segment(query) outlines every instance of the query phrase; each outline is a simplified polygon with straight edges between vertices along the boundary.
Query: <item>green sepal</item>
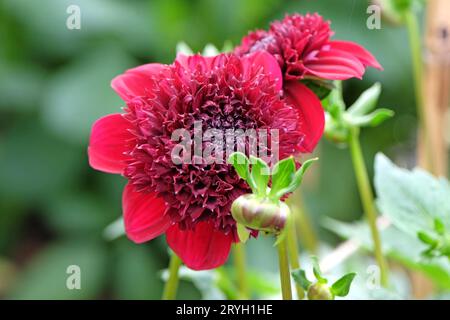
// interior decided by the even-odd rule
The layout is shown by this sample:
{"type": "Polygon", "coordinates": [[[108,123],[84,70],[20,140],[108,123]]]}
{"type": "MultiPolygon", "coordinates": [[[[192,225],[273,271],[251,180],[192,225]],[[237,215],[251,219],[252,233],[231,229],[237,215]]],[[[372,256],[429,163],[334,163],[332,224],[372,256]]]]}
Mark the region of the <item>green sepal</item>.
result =
{"type": "Polygon", "coordinates": [[[394,111],[385,108],[381,108],[376,110],[369,114],[359,116],[355,116],[348,114],[346,118],[349,123],[354,126],[359,127],[375,127],[379,125],[385,121],[391,118],[395,115],[394,111]]]}
{"type": "Polygon", "coordinates": [[[302,269],[296,269],[291,272],[291,274],[295,282],[306,291],[307,291],[310,286],[311,286],[312,282],[307,279],[305,271],[302,269]]]}
{"type": "Polygon", "coordinates": [[[282,160],[275,164],[272,173],[272,180],[271,189],[268,197],[275,201],[281,197],[277,195],[279,191],[289,186],[292,181],[293,175],[295,171],[295,163],[293,157],[289,157],[282,160]]]}
{"type": "Polygon", "coordinates": [[[193,51],[185,42],[181,41],[182,42],[178,42],[176,46],[176,53],[179,54],[187,55],[187,56],[195,54],[193,52],[193,51]]]}
{"type": "Polygon", "coordinates": [[[246,155],[240,152],[233,152],[229,157],[227,162],[232,165],[235,169],[237,173],[242,179],[246,181],[254,193],[256,194],[257,188],[256,184],[253,179],[250,173],[250,162],[246,155]]]}
{"type": "Polygon", "coordinates": [[[312,256],[311,259],[312,260],[313,272],[315,276],[319,283],[327,283],[328,281],[327,279],[323,277],[318,260],[319,259],[315,256],[312,256]]]}
{"type": "Polygon", "coordinates": [[[265,197],[267,194],[267,188],[270,177],[270,169],[266,162],[259,158],[253,157],[255,156],[250,156],[250,162],[252,165],[252,167],[250,175],[254,182],[256,187],[257,196],[261,197],[265,197]]]}
{"type": "Polygon", "coordinates": [[[206,44],[202,52],[202,56],[209,57],[213,57],[219,55],[220,53],[219,49],[216,48],[213,44],[209,43],[207,44],[206,44]]]}
{"type": "Polygon", "coordinates": [[[381,93],[381,87],[380,83],[375,83],[373,86],[363,92],[355,102],[348,108],[347,112],[353,116],[360,116],[365,115],[376,107],[379,97],[381,93]]]}
{"type": "Polygon", "coordinates": [[[349,273],[345,275],[335,282],[333,284],[330,288],[331,291],[335,296],[344,297],[348,295],[352,282],[356,275],[356,273],[352,272],[354,273],[349,273]]]}
{"type": "Polygon", "coordinates": [[[237,231],[240,242],[245,243],[249,238],[250,234],[250,230],[248,229],[243,225],[239,223],[237,223],[237,231]]]}
{"type": "MultiPolygon", "coordinates": [[[[294,191],[301,185],[303,178],[304,175],[306,171],[314,162],[318,160],[318,158],[313,158],[304,162],[300,168],[293,176],[288,186],[282,189],[279,189],[274,192],[271,189],[271,194],[273,193],[273,197],[273,198],[278,199],[282,197],[282,196],[286,194],[294,191]]],[[[273,188],[273,184],[272,187],[273,188]]]]}
{"type": "Polygon", "coordinates": [[[233,44],[230,40],[226,40],[223,45],[222,49],[221,50],[222,53],[225,53],[232,52],[234,48],[233,44]]]}
{"type": "Polygon", "coordinates": [[[235,169],[240,178],[244,179],[242,180],[246,180],[249,176],[249,160],[246,156],[246,155],[240,152],[233,152],[229,157],[227,162],[232,165],[235,169]]]}

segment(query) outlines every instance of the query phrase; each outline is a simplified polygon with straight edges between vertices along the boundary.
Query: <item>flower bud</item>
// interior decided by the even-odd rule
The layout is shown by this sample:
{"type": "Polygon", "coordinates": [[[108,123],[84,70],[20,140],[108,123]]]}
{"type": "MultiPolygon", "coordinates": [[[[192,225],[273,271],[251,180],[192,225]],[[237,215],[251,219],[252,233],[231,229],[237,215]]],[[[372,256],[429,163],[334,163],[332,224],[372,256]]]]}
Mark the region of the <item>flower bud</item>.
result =
{"type": "Polygon", "coordinates": [[[338,123],[335,119],[331,118],[331,116],[327,114],[326,118],[326,122],[325,129],[324,133],[327,138],[328,139],[334,143],[343,144],[347,143],[349,135],[349,130],[342,123],[338,123]]]}
{"type": "Polygon", "coordinates": [[[233,218],[239,223],[249,228],[272,233],[279,233],[284,227],[290,214],[290,209],[286,204],[280,201],[274,202],[266,198],[262,199],[252,194],[247,194],[239,197],[233,202],[231,210],[233,218]]]}
{"type": "Polygon", "coordinates": [[[308,290],[307,295],[309,300],[334,300],[334,295],[331,291],[329,287],[326,283],[317,282],[309,287],[308,290]]]}

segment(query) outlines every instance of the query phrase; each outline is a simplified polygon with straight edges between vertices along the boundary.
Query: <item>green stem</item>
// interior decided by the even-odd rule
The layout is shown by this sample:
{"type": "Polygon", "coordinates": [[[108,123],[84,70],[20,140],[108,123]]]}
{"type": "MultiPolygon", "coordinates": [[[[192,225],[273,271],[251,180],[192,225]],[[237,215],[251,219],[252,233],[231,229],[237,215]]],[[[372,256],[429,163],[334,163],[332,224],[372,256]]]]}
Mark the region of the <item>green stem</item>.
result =
{"type": "Polygon", "coordinates": [[[174,253],[172,253],[169,265],[169,277],[165,284],[164,290],[162,298],[164,300],[174,300],[176,297],[179,279],[178,272],[182,262],[180,258],[174,253]]]}
{"type": "Polygon", "coordinates": [[[279,267],[281,287],[283,300],[292,300],[291,284],[290,275],[289,263],[288,258],[286,246],[286,239],[282,239],[277,246],[278,250],[279,262],[279,267]]]}
{"type": "MultiPolygon", "coordinates": [[[[296,233],[295,224],[293,223],[288,224],[287,243],[289,256],[289,260],[290,264],[292,270],[300,269],[299,255],[299,251],[297,241],[297,237],[296,233]]],[[[304,298],[305,294],[303,288],[298,284],[295,285],[298,300],[302,300],[304,298]]]]}
{"type": "Polygon", "coordinates": [[[376,261],[380,269],[381,284],[386,287],[388,283],[388,275],[387,264],[383,255],[381,241],[378,229],[376,224],[377,214],[374,203],[374,199],[366,167],[364,161],[359,139],[359,128],[352,128],[349,139],[349,143],[353,164],[358,186],[363,207],[371,232],[374,248],[376,261]]]}
{"type": "Polygon", "coordinates": [[[235,270],[237,276],[239,291],[239,299],[249,299],[249,289],[247,280],[246,269],[245,246],[241,243],[236,243],[233,247],[233,254],[235,270]]]}
{"type": "Polygon", "coordinates": [[[296,232],[300,239],[303,244],[310,253],[315,254],[317,250],[318,243],[316,234],[307,211],[306,210],[303,202],[302,195],[300,189],[297,189],[287,202],[293,214],[294,219],[298,233],[296,232]]]}
{"type": "Polygon", "coordinates": [[[433,170],[433,160],[432,156],[431,145],[429,142],[429,132],[426,117],[426,112],[422,87],[423,81],[423,58],[421,40],[421,35],[418,20],[414,12],[408,11],[404,17],[408,32],[411,54],[413,70],[414,87],[417,111],[420,129],[423,136],[423,146],[425,153],[425,158],[430,170],[433,170]]]}

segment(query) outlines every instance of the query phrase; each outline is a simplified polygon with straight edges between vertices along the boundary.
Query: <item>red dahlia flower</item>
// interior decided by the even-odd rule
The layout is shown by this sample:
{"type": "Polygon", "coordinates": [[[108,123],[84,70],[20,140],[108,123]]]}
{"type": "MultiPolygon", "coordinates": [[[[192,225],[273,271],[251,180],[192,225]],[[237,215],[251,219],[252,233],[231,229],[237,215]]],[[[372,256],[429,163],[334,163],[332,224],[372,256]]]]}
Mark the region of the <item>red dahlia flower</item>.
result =
{"type": "Polygon", "coordinates": [[[286,80],[295,80],[307,78],[316,78],[332,80],[345,80],[353,77],[362,78],[367,66],[382,69],[380,65],[371,53],[361,46],[353,42],[330,40],[333,32],[330,28],[330,22],[324,20],[318,13],[302,15],[296,14],[288,15],[281,21],[275,21],[271,23],[269,31],[259,30],[249,33],[242,41],[241,45],[235,49],[235,54],[242,55],[257,51],[264,50],[274,55],[281,67],[286,80]]]}
{"type": "Polygon", "coordinates": [[[322,134],[324,123],[324,114],[319,101],[312,92],[300,83],[292,83],[286,89],[290,96],[285,98],[281,97],[282,78],[280,69],[275,59],[266,52],[259,52],[240,58],[232,54],[223,54],[209,58],[196,55],[191,57],[179,56],[173,65],[148,64],[130,70],[112,80],[112,87],[127,104],[124,113],[105,116],[93,124],[88,152],[90,165],[96,169],[110,173],[123,174],[128,180],[123,195],[123,209],[125,228],[128,237],[136,243],[142,243],[165,233],[168,244],[187,266],[196,270],[213,268],[225,263],[232,243],[238,241],[235,222],[230,212],[232,202],[241,195],[249,192],[248,187],[229,164],[175,164],[171,158],[171,151],[176,143],[170,139],[174,130],[182,128],[193,134],[194,121],[201,120],[205,128],[257,129],[262,128],[279,129],[279,146],[280,158],[293,154],[312,150],[322,134]]]}

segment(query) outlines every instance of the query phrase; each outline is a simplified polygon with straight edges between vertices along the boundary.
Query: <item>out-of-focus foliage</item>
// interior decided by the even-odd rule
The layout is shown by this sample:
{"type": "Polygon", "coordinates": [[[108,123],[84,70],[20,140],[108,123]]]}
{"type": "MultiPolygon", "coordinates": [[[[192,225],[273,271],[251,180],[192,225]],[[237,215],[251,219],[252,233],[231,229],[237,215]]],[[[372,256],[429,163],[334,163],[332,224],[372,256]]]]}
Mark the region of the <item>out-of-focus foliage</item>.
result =
{"type": "Polygon", "coordinates": [[[341,82],[336,81],[334,91],[333,89],[326,99],[322,100],[322,104],[326,112],[326,117],[325,136],[334,142],[342,146],[349,143],[351,135],[355,130],[359,133],[360,128],[367,127],[376,127],[380,125],[385,121],[393,117],[394,113],[392,110],[384,108],[376,108],[377,103],[381,92],[381,87],[379,83],[375,83],[372,87],[364,91],[350,107],[346,108],[345,104],[343,100],[342,86],[341,82]]]}
{"type": "Polygon", "coordinates": [[[426,4],[426,0],[373,0],[374,3],[380,5],[383,15],[387,20],[396,24],[400,24],[404,23],[405,14],[410,11],[418,11],[422,9],[426,4]]]}
{"type": "Polygon", "coordinates": [[[450,183],[444,178],[437,179],[427,172],[420,169],[416,169],[411,172],[407,170],[396,167],[393,163],[382,154],[377,154],[375,164],[375,182],[378,198],[377,202],[380,209],[392,222],[395,226],[413,237],[417,237],[419,233],[426,233],[433,237],[437,237],[443,234],[450,229],[450,183]]]}
{"type": "MultiPolygon", "coordinates": [[[[434,281],[437,287],[446,290],[450,290],[450,259],[448,259],[448,243],[450,237],[448,233],[450,217],[450,191],[448,182],[445,178],[437,179],[421,169],[410,171],[399,168],[383,155],[378,153],[375,164],[375,184],[378,197],[378,206],[381,212],[392,222],[382,233],[383,251],[391,258],[410,268],[421,272],[434,281]]],[[[348,224],[326,220],[325,225],[343,237],[358,241],[367,248],[371,248],[370,234],[366,224],[359,222],[348,224]]]]}
{"type": "MultiPolygon", "coordinates": [[[[151,0],[2,0],[0,6],[0,296],[11,298],[160,298],[162,284],[159,273],[167,264],[166,244],[162,238],[138,246],[123,238],[107,241],[103,236],[104,228],[121,216],[121,191],[125,183],[124,179],[94,171],[88,166],[86,151],[91,123],[98,117],[107,113],[120,112],[123,103],[109,86],[111,79],[129,67],[150,62],[171,62],[175,56],[176,44],[183,40],[195,51],[201,51],[207,42],[221,48],[227,39],[236,44],[248,30],[267,26],[270,20],[283,17],[284,13],[316,11],[331,21],[337,38],[359,42],[373,52],[386,71],[369,70],[363,81],[352,80],[345,83],[345,102],[354,101],[365,88],[378,81],[384,88],[379,104],[394,107],[397,117],[377,128],[364,130],[362,138],[369,168],[376,150],[394,154],[399,161],[410,162],[414,147],[415,113],[406,30],[382,24],[381,30],[369,30],[366,26],[368,2],[357,0],[297,0],[151,0]],[[81,266],[82,290],[69,290],[65,287],[66,269],[71,263],[81,266]],[[78,5],[81,10],[81,30],[67,30],[68,5],[78,5]]],[[[345,220],[356,219],[361,213],[349,155],[324,141],[319,149],[321,159],[316,174],[306,177],[303,185],[305,203],[322,239],[332,242],[337,240],[332,234],[319,228],[317,221],[324,216],[345,220]]],[[[256,241],[251,239],[246,246],[250,267],[262,274],[276,272],[277,265],[272,239],[261,237],[256,241]]],[[[200,298],[202,293],[189,281],[182,281],[179,298],[200,298]]]]}
{"type": "MultiPolygon", "coordinates": [[[[418,238],[410,236],[402,232],[393,226],[391,226],[381,232],[381,237],[383,241],[383,251],[389,258],[402,264],[412,270],[418,271],[424,274],[432,280],[438,288],[446,291],[450,290],[450,265],[447,258],[439,258],[431,260],[424,258],[423,253],[425,246],[418,238]]],[[[355,240],[368,250],[372,250],[372,243],[370,237],[370,230],[364,222],[344,223],[335,220],[331,220],[325,223],[326,226],[344,238],[355,240]]]]}
{"type": "Polygon", "coordinates": [[[348,295],[352,283],[356,275],[354,272],[348,273],[341,277],[332,284],[328,285],[328,280],[322,273],[317,257],[311,257],[313,268],[313,273],[316,280],[313,282],[308,280],[305,270],[301,269],[293,270],[292,275],[296,283],[302,287],[305,291],[309,300],[333,300],[337,297],[344,297],[348,295]]]}

